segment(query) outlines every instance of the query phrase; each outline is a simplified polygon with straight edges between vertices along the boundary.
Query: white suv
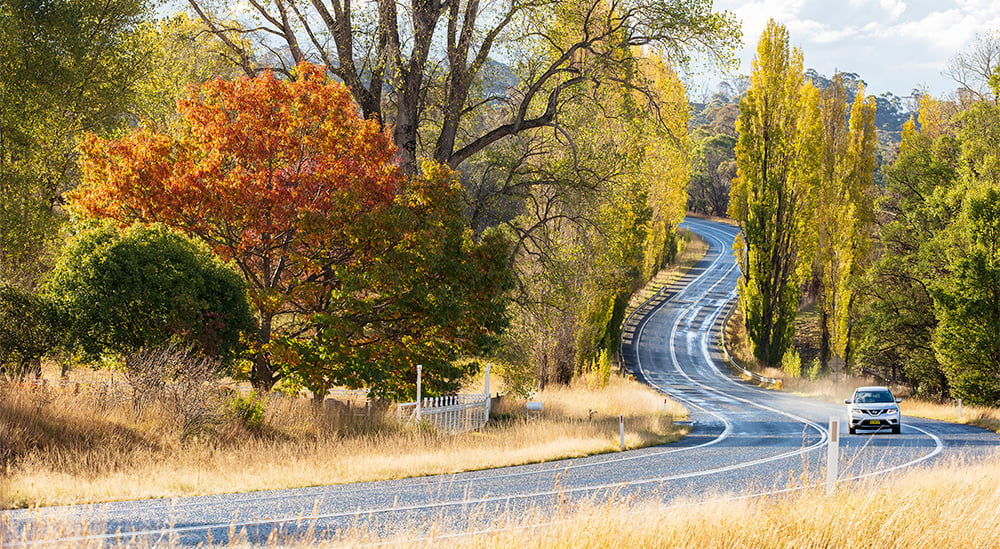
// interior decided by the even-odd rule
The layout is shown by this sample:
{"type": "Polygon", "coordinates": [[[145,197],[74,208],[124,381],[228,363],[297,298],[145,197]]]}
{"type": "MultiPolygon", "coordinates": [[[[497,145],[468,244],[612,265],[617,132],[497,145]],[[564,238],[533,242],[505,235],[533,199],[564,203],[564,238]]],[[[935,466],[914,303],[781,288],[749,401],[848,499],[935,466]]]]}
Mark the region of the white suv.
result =
{"type": "Polygon", "coordinates": [[[856,388],[852,398],[844,400],[848,407],[848,418],[849,432],[854,435],[858,429],[880,429],[888,426],[895,435],[900,432],[900,413],[898,405],[901,399],[895,398],[889,389],[883,386],[868,386],[856,388]]]}

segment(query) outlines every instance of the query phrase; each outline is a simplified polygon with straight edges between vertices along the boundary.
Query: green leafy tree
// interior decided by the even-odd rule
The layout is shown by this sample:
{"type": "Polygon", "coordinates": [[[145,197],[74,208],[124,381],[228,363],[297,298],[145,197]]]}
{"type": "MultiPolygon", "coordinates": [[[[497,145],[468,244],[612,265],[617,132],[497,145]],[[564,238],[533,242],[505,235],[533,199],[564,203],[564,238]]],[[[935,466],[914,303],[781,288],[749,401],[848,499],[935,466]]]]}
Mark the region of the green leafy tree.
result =
{"type": "Polygon", "coordinates": [[[937,280],[948,276],[947,247],[939,236],[958,214],[958,207],[951,198],[958,183],[959,145],[936,114],[941,111],[930,98],[924,98],[920,112],[921,133],[912,120],[905,125],[898,156],[886,170],[886,189],[878,200],[877,239],[873,253],[876,258],[865,273],[860,289],[861,313],[858,326],[860,366],[876,372],[895,383],[909,383],[920,395],[939,399],[949,393],[947,378],[937,356],[933,339],[938,324],[932,290],[937,280]]]}
{"type": "Polygon", "coordinates": [[[46,355],[51,355],[61,350],[66,327],[65,318],[52,299],[47,296],[27,291],[11,285],[0,283],[0,374],[10,379],[22,380],[32,369],[40,374],[40,359],[46,355]]]}
{"type": "Polygon", "coordinates": [[[702,133],[702,138],[698,143],[695,153],[695,167],[689,187],[689,208],[693,211],[709,215],[722,216],[728,212],[730,184],[737,174],[737,164],[735,158],[736,138],[723,134],[709,135],[702,133]]]}
{"type": "Polygon", "coordinates": [[[934,294],[936,316],[939,322],[934,335],[935,348],[939,359],[947,374],[953,395],[972,405],[997,406],[1000,402],[1000,190],[996,186],[974,189],[965,199],[960,223],[963,246],[950,254],[953,258],[952,271],[949,277],[939,283],[934,294]]]}
{"type": "Polygon", "coordinates": [[[48,266],[48,251],[59,238],[59,229],[64,220],[61,195],[77,183],[76,146],[84,132],[110,132],[125,122],[136,93],[136,83],[148,67],[147,47],[136,35],[148,8],[144,0],[1,0],[0,9],[0,147],[0,278],[30,289],[48,266]]]}
{"type": "Polygon", "coordinates": [[[204,354],[231,360],[241,352],[241,335],[253,326],[243,282],[235,271],[223,265],[206,250],[180,235],[161,226],[135,225],[121,232],[110,224],[81,232],[66,245],[44,289],[70,318],[70,334],[74,344],[91,357],[107,351],[128,355],[142,348],[155,347],[176,339],[194,344],[204,354]]]}
{"type": "Polygon", "coordinates": [[[512,261],[516,275],[512,322],[502,354],[510,372],[520,366],[531,369],[540,384],[568,382],[576,373],[599,366],[601,359],[616,352],[625,308],[633,289],[673,259],[677,251],[676,227],[684,215],[684,194],[690,168],[686,135],[688,97],[679,79],[662,58],[636,50],[623,50],[619,62],[603,69],[619,78],[643,79],[641,86],[656,92],[654,99],[623,88],[584,83],[564,92],[569,99],[559,112],[560,132],[526,132],[492,149],[486,160],[466,179],[474,228],[496,224],[513,237],[512,261]]]}
{"type": "Polygon", "coordinates": [[[737,129],[739,136],[736,146],[738,177],[733,183],[729,212],[742,228],[735,249],[742,273],[739,283],[739,305],[744,317],[755,357],[764,365],[778,366],[791,340],[803,271],[811,266],[805,231],[814,210],[818,172],[820,135],[818,91],[803,79],[801,53],[796,49],[789,50],[787,30],[771,19],[758,44],[749,90],[741,101],[737,129]]]}
{"type": "MultiPolygon", "coordinates": [[[[947,240],[950,275],[937,281],[934,287],[935,311],[939,322],[934,340],[938,358],[946,371],[953,394],[970,403],[994,406],[1000,403],[1000,160],[995,153],[1000,142],[1000,105],[994,99],[1000,96],[1000,78],[991,78],[990,83],[995,97],[976,102],[956,117],[962,149],[959,172],[961,179],[954,202],[961,205],[960,215],[955,218],[944,236],[947,240]]],[[[992,75],[1000,75],[1000,67],[992,75]]]]}
{"type": "Polygon", "coordinates": [[[423,365],[423,395],[432,396],[454,392],[463,378],[477,372],[480,363],[463,359],[492,352],[507,324],[507,303],[511,282],[508,245],[498,232],[490,232],[478,242],[472,242],[461,207],[462,190],[449,169],[433,163],[425,163],[422,176],[411,180],[396,198],[392,207],[382,215],[370,217],[359,234],[364,235],[378,260],[367,265],[338,268],[336,274],[341,283],[325,309],[309,317],[314,334],[308,338],[285,338],[274,343],[289,376],[321,399],[331,386],[367,387],[380,396],[399,399],[414,397],[417,365],[423,365]]]}
{"type": "Polygon", "coordinates": [[[229,57],[230,51],[212,35],[200,19],[192,19],[185,14],[181,13],[154,21],[149,21],[138,28],[136,39],[145,45],[147,52],[146,66],[135,84],[135,95],[130,107],[130,117],[143,124],[154,123],[165,127],[178,121],[177,102],[187,97],[187,88],[192,85],[200,85],[211,79],[231,80],[244,74],[229,57]]]}

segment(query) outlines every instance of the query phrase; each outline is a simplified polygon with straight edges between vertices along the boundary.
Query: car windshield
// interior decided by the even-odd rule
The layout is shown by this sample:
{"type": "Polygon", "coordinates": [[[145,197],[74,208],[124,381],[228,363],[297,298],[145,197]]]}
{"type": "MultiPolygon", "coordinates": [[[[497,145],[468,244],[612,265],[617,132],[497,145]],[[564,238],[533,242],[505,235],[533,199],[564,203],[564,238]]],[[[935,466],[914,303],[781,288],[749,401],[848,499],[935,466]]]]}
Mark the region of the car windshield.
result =
{"type": "Polygon", "coordinates": [[[891,403],[895,401],[890,391],[865,391],[856,393],[855,402],[860,403],[891,403]]]}

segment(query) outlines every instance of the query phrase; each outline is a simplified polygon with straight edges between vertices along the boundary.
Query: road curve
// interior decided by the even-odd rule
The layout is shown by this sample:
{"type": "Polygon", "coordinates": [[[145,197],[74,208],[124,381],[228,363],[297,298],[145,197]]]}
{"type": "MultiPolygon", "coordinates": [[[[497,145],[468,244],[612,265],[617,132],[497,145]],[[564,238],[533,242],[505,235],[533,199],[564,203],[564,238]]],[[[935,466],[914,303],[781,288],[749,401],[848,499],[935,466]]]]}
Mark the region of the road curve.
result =
{"type": "MultiPolygon", "coordinates": [[[[759,388],[731,376],[717,351],[718,331],[728,306],[732,306],[739,272],[731,251],[736,228],[726,224],[689,218],[684,224],[709,242],[709,252],[683,279],[654,298],[627,320],[621,353],[626,367],[638,378],[689,407],[693,430],[676,444],[587,458],[450,475],[298,489],[4,512],[7,529],[4,546],[19,546],[24,538],[39,539],[39,533],[24,534],[26,526],[60,519],[62,542],[141,539],[150,544],[166,543],[182,545],[225,541],[235,531],[250,542],[264,542],[270,535],[293,538],[308,529],[320,535],[354,527],[369,528],[386,534],[402,529],[424,528],[473,530],[489,526],[497,517],[513,515],[526,508],[556,509],[568,501],[640,494],[665,501],[718,494],[746,496],[792,490],[821,481],[829,435],[827,427],[830,416],[844,418],[844,407],[759,388]]],[[[901,435],[874,434],[850,436],[842,428],[840,478],[844,481],[930,463],[951,456],[975,459],[992,454],[1000,438],[986,430],[905,416],[901,435]]]]}

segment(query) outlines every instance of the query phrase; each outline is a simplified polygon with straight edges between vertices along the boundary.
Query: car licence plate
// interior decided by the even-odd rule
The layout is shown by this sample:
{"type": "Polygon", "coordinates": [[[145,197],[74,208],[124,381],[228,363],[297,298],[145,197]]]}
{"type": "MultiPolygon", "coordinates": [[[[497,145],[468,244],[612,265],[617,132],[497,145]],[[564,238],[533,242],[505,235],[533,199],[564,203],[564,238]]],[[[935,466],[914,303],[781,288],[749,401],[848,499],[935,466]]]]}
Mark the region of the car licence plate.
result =
{"type": "Polygon", "coordinates": [[[870,421],[870,424],[875,425],[880,425],[881,423],[881,421],[879,420],[874,420],[870,421]]]}

